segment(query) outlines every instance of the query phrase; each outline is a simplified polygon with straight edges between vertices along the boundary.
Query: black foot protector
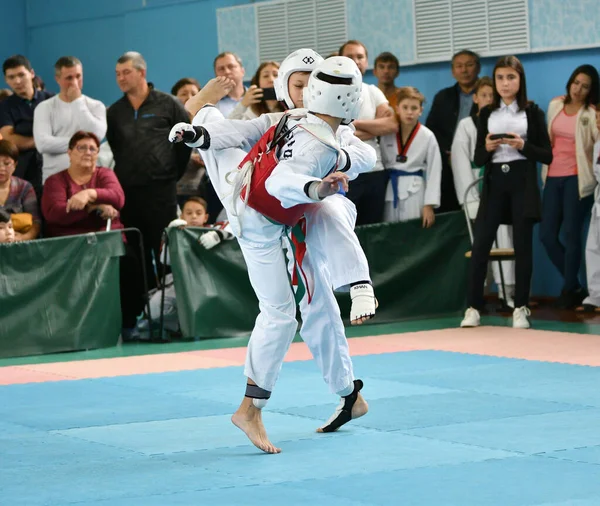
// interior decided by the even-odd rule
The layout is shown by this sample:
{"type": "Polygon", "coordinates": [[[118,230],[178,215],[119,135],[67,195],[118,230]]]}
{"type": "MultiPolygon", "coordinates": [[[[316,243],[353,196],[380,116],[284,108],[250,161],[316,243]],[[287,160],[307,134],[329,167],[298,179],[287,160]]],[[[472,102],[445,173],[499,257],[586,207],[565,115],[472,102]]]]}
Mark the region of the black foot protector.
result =
{"type": "Polygon", "coordinates": [[[362,380],[354,380],[354,390],[350,395],[343,397],[340,404],[333,415],[320,430],[320,432],[327,433],[336,431],[342,426],[352,420],[352,409],[358,398],[358,394],[364,386],[362,380]]]}

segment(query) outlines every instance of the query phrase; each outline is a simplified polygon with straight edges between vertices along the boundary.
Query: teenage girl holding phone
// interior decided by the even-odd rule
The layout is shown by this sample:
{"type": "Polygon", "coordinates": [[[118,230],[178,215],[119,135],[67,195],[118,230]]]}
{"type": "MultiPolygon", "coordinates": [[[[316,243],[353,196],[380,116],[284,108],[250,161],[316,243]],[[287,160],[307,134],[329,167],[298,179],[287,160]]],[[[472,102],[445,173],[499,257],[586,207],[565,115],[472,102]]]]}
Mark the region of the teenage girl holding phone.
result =
{"type": "Polygon", "coordinates": [[[513,328],[530,328],[528,307],[532,270],[532,237],[534,224],[541,220],[541,200],[537,180],[537,163],[549,164],[552,160],[552,149],[546,125],[544,112],[535,104],[527,101],[525,70],[516,56],[505,56],[498,60],[493,71],[493,103],[481,110],[474,161],[477,166],[485,166],[481,200],[475,224],[469,280],[468,305],[461,327],[477,327],[480,323],[480,312],[485,306],[483,293],[489,255],[500,224],[512,224],[515,253],[515,308],[513,312],[513,328]]]}

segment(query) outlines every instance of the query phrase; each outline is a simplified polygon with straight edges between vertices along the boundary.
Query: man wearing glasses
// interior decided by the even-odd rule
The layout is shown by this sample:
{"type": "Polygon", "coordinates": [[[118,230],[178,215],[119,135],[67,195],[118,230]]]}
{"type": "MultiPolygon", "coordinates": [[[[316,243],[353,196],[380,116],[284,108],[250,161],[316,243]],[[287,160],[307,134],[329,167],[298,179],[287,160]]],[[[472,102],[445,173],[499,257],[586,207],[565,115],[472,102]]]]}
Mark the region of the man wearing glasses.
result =
{"type": "Polygon", "coordinates": [[[469,50],[462,50],[453,55],[452,62],[452,74],[456,82],[453,86],[440,90],[436,95],[425,125],[432,130],[438,142],[441,151],[442,161],[441,204],[436,213],[454,211],[460,209],[456,195],[450,161],[450,151],[456,127],[459,121],[469,116],[473,103],[472,97],[475,84],[478,78],[480,70],[480,60],[477,54],[469,50]]]}

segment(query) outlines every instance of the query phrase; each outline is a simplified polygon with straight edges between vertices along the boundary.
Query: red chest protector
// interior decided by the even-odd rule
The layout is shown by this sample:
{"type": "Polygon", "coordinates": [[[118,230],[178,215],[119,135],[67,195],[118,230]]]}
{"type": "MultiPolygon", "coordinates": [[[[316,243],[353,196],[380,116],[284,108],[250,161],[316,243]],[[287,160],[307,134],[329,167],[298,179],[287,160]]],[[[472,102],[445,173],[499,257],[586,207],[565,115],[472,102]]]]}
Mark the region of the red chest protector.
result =
{"type": "MultiPolygon", "coordinates": [[[[247,205],[253,209],[259,212],[272,221],[292,227],[297,224],[310,204],[299,204],[289,208],[284,208],[279,200],[267,192],[265,185],[266,181],[277,165],[279,161],[276,155],[277,145],[271,146],[272,141],[280,137],[285,138],[281,134],[281,130],[285,127],[286,115],[280,122],[269,129],[254,146],[239,166],[240,170],[252,170],[247,199],[247,205]]],[[[247,185],[244,185],[240,193],[241,200],[246,200],[247,185]]]]}

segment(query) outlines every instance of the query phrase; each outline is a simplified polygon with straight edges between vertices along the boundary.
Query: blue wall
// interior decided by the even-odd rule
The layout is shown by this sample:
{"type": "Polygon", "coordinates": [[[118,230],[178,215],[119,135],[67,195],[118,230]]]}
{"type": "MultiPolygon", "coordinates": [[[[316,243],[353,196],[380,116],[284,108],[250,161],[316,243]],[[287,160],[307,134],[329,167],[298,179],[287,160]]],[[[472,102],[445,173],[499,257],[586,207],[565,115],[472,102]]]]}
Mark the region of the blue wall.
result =
{"type": "MultiPolygon", "coordinates": [[[[3,15],[2,27],[0,29],[0,61],[3,61],[10,56],[14,54],[26,54],[27,50],[26,43],[26,31],[25,2],[18,0],[0,0],[0,11],[3,15]]],[[[2,82],[0,88],[6,87],[6,83],[2,82]]]]}
{"type": "MultiPolygon", "coordinates": [[[[179,77],[190,76],[204,82],[213,76],[212,62],[219,49],[217,25],[217,8],[251,4],[253,0],[104,0],[100,3],[76,0],[0,0],[0,7],[6,20],[10,15],[11,23],[4,23],[0,35],[0,48],[2,59],[14,53],[24,53],[30,58],[37,73],[42,76],[50,89],[56,91],[52,67],[58,56],[69,54],[77,55],[84,64],[85,73],[84,92],[109,104],[121,96],[113,77],[116,59],[126,50],[138,50],[145,56],[149,66],[148,77],[160,89],[167,91],[179,77]]],[[[371,61],[379,51],[389,49],[396,53],[402,62],[413,61],[412,0],[348,0],[349,37],[362,39],[370,50],[371,61]],[[377,24],[367,22],[376,14],[377,24]],[[377,13],[389,13],[383,21],[377,13]]],[[[540,51],[545,48],[600,43],[600,9],[594,8],[597,0],[579,0],[577,8],[560,0],[530,0],[531,41],[533,50],[540,51]]],[[[562,93],[571,71],[580,64],[587,63],[600,67],[600,49],[594,49],[525,54],[521,56],[527,73],[529,97],[545,108],[551,98],[562,93]]],[[[431,64],[403,66],[396,84],[417,86],[427,97],[425,116],[436,91],[453,83],[448,62],[431,64]]],[[[221,12],[221,19],[236,18],[228,30],[221,28],[221,47],[239,50],[247,63],[247,77],[251,77],[256,65],[256,43],[249,26],[254,24],[252,17],[244,15],[239,19],[233,11],[221,12]],[[239,48],[240,38],[244,40],[244,46],[239,48]]],[[[533,293],[556,295],[560,288],[559,277],[537,241],[533,293]]],[[[490,74],[494,61],[493,57],[483,61],[482,75],[490,74]]],[[[364,79],[373,83],[374,79],[370,71],[364,79]]]]}
{"type": "Polygon", "coordinates": [[[53,0],[51,4],[44,0],[26,0],[27,16],[28,54],[36,71],[43,77],[50,89],[56,90],[52,67],[57,58],[62,55],[73,54],[82,60],[84,67],[84,92],[109,104],[119,98],[120,94],[114,79],[114,69],[117,57],[129,50],[136,50],[144,55],[148,64],[148,78],[160,89],[168,91],[178,79],[185,76],[194,77],[203,82],[213,77],[212,62],[218,51],[216,16],[216,8],[245,3],[239,0],[105,0],[99,2],[90,2],[79,0],[53,0]]]}

